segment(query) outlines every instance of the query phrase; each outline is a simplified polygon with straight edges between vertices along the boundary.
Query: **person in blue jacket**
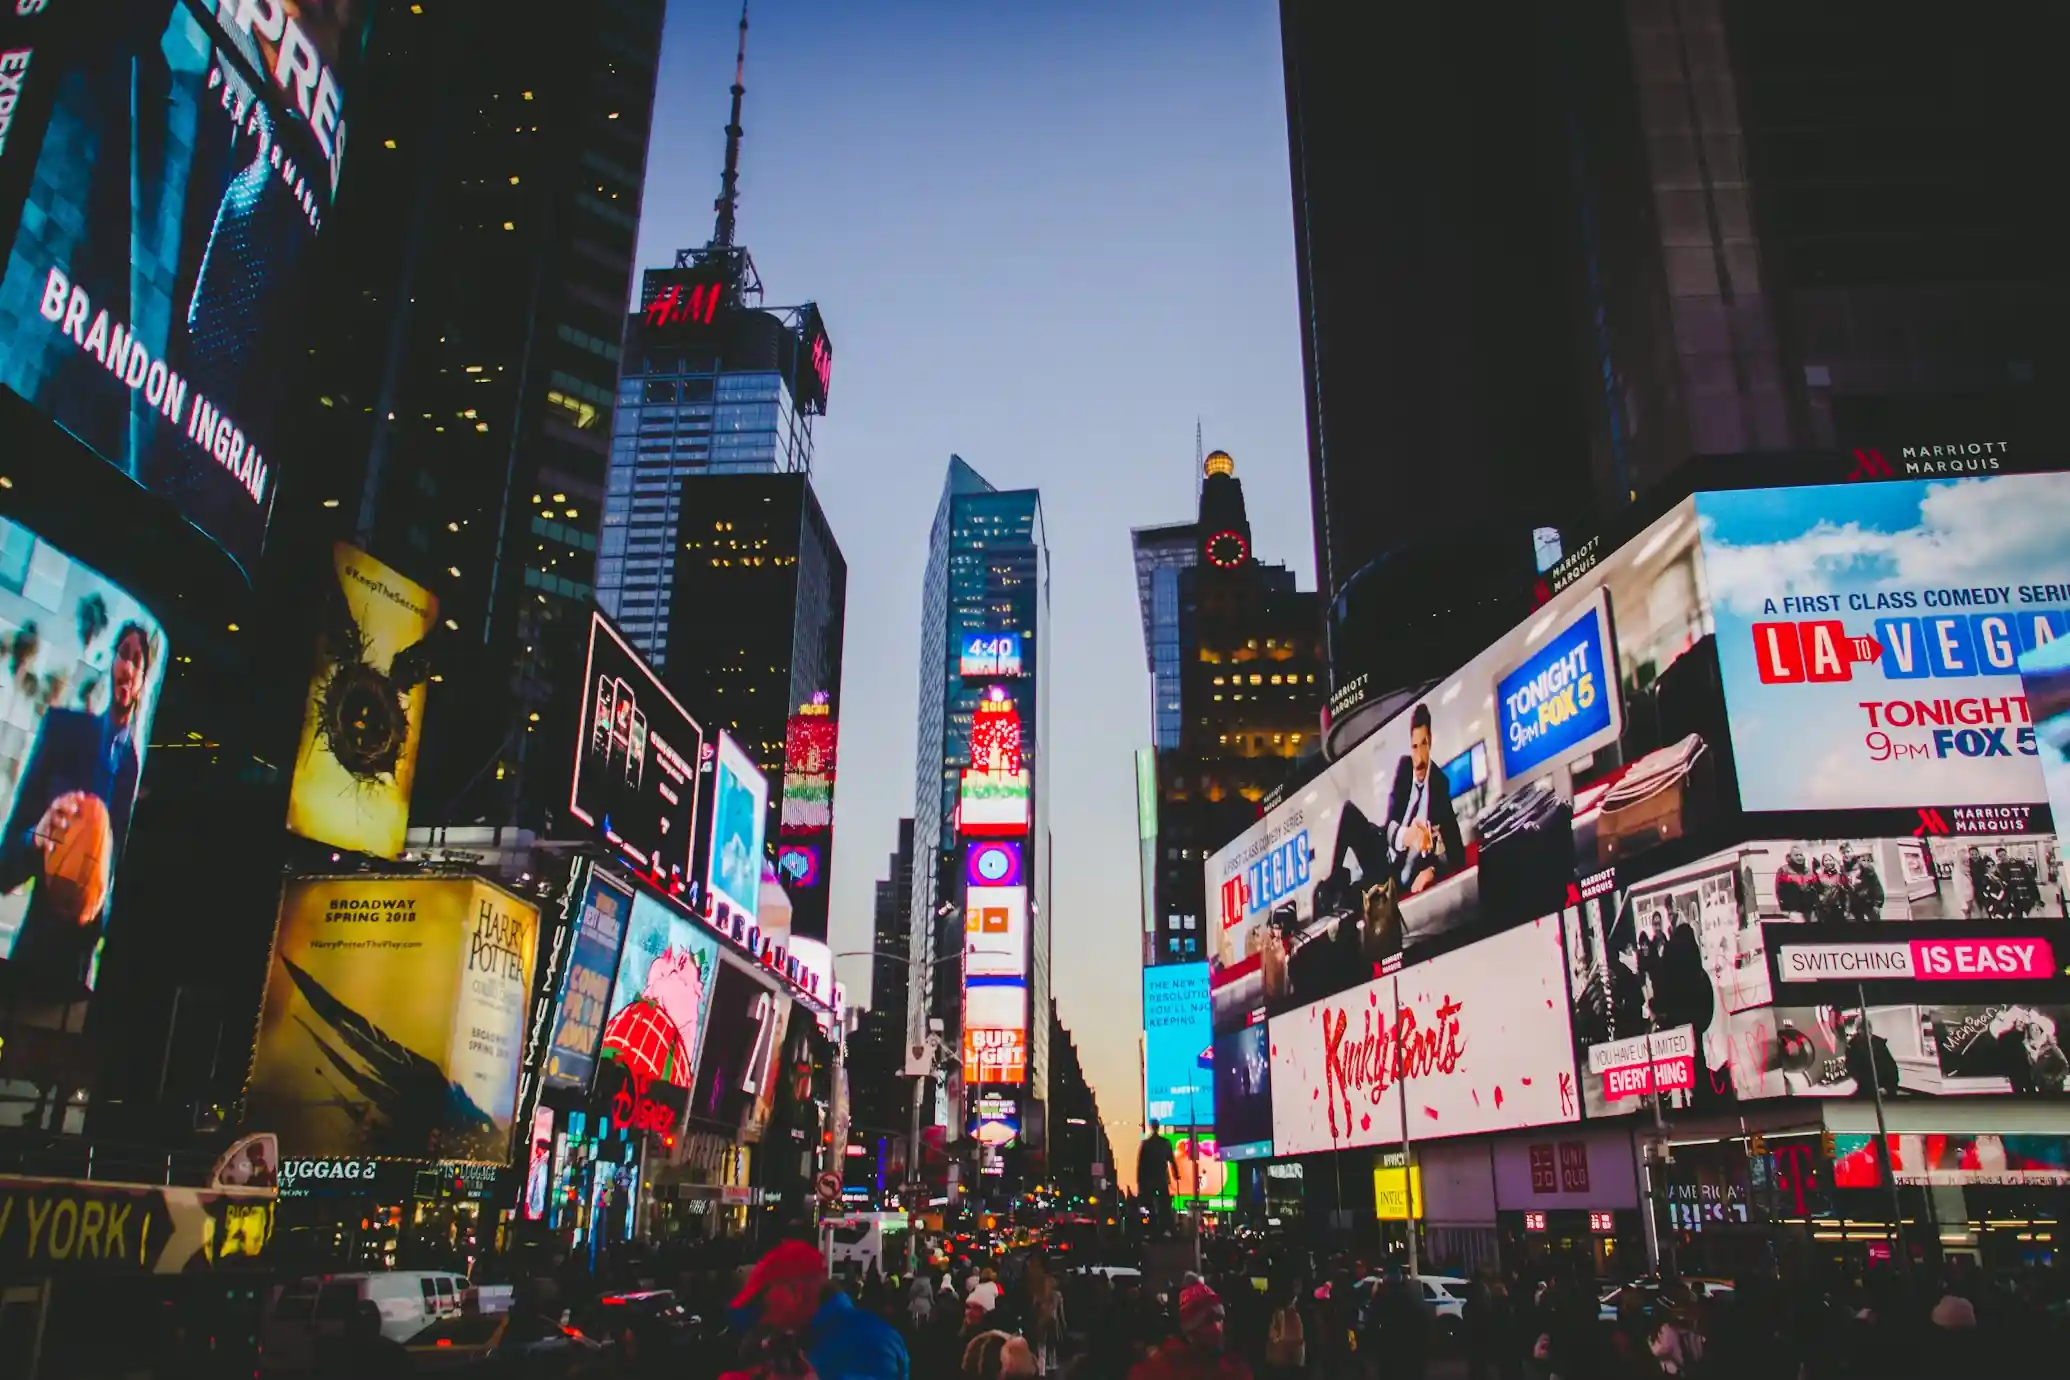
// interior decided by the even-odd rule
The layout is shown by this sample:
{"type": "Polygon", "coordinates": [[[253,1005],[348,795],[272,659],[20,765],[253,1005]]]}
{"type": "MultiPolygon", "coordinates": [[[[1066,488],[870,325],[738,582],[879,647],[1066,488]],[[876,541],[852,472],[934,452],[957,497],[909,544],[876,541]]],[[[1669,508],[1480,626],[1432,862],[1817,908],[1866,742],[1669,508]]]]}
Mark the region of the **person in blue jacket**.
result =
{"type": "Polygon", "coordinates": [[[746,1336],[747,1375],[787,1373],[782,1357],[801,1350],[817,1380],[911,1380],[906,1343],[886,1321],[857,1307],[849,1295],[828,1279],[826,1262],[818,1250],[800,1241],[779,1243],[756,1264],[744,1286],[732,1302],[733,1324],[746,1336]]]}

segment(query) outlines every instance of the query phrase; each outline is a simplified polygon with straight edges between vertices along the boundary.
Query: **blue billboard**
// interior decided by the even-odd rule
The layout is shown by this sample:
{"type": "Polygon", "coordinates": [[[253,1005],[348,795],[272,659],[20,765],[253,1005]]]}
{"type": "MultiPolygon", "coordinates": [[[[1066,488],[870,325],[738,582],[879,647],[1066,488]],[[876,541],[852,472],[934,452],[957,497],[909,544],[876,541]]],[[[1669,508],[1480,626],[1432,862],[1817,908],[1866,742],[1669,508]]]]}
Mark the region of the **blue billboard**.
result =
{"type": "Polygon", "coordinates": [[[1605,601],[1599,594],[1541,648],[1497,683],[1498,723],[1506,779],[1514,780],[1545,764],[1577,757],[1617,737],[1620,727],[1617,678],[1606,652],[1610,642],[1605,601]]]}
{"type": "Polygon", "coordinates": [[[591,1080],[633,899],[632,891],[599,869],[592,867],[587,881],[567,963],[542,1076],[547,1085],[585,1089],[591,1080]]]}
{"type": "Polygon", "coordinates": [[[1168,1126],[1209,1127],[1214,1125],[1214,1091],[1211,1047],[1212,1035],[1207,961],[1147,967],[1143,972],[1143,1013],[1145,1037],[1146,1118],[1168,1126]]]}

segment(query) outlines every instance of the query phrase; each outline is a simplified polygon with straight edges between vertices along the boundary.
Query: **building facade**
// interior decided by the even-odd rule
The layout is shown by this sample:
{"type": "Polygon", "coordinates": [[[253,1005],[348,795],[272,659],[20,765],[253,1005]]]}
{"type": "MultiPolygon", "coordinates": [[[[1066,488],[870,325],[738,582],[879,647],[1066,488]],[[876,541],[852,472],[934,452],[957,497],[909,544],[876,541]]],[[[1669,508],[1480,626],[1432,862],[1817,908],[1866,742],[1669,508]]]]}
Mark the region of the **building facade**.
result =
{"type": "Polygon", "coordinates": [[[1903,446],[2031,435],[2065,365],[2051,322],[2065,304],[2062,275],[2049,273],[2049,221],[2017,169],[2040,156],[2041,16],[1946,18],[1854,3],[1808,8],[1776,0],[1709,0],[1667,8],[1594,0],[1551,16],[1523,3],[1402,18],[1322,0],[1281,0],[1318,582],[1332,606],[1333,719],[1333,751],[1344,750],[1528,610],[1531,528],[1593,531],[1695,456],[1903,446]],[[1475,111],[1472,121],[1428,121],[1423,112],[1459,104],[1475,111]],[[1404,649],[1378,665],[1373,647],[1404,649]]]}
{"type": "Polygon", "coordinates": [[[1197,517],[1192,523],[1137,530],[1139,586],[1155,702],[1155,809],[1137,812],[1155,831],[1144,933],[1144,964],[1198,962],[1209,954],[1208,910],[1201,889],[1201,862],[1255,819],[1266,796],[1280,788],[1301,758],[1318,753],[1325,673],[1319,596],[1298,590],[1292,570],[1256,559],[1240,480],[1232,458],[1219,450],[1205,458],[1197,517]]]}
{"type": "MultiPolygon", "coordinates": [[[[934,1031],[948,1057],[952,1140],[965,1134],[966,1103],[985,1087],[1023,1107],[1047,1094],[1050,955],[1046,670],[1049,566],[1039,490],[998,490],[959,457],[952,457],[932,529],[923,591],[912,895],[912,952],[920,982],[908,997],[908,1045],[925,1046],[934,1031]],[[973,883],[989,892],[1010,892],[989,915],[970,895],[973,883]],[[969,971],[965,956],[979,947],[991,954],[982,973],[969,971]],[[965,950],[971,925],[992,938],[965,950]],[[984,1041],[999,1057],[979,1058],[984,1041]]],[[[1040,1116],[1023,1116],[1032,1136],[1040,1116]]]]}

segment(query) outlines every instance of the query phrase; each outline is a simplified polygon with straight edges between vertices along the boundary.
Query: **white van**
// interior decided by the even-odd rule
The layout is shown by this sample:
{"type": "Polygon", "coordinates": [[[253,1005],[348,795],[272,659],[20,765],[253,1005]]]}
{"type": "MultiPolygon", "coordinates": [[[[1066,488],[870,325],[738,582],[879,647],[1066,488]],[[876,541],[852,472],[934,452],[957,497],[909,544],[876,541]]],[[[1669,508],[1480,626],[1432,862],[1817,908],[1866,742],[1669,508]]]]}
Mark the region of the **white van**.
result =
{"type": "Polygon", "coordinates": [[[450,1273],[427,1271],[392,1271],[302,1277],[281,1287],[262,1322],[260,1340],[262,1370],[293,1372],[312,1369],[320,1347],[343,1336],[360,1301],[372,1300],[381,1312],[381,1334],[397,1342],[405,1342],[436,1320],[461,1315],[469,1288],[466,1278],[450,1273]]]}

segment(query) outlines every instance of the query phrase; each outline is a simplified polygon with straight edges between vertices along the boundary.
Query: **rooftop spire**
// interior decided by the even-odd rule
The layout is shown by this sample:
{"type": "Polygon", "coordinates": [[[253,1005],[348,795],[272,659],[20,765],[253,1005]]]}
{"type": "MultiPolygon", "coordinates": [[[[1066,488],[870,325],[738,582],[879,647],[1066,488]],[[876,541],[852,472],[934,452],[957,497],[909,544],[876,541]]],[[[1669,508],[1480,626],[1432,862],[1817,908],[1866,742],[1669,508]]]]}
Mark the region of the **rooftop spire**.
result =
{"type": "Polygon", "coordinates": [[[744,91],[744,67],[748,25],[748,0],[743,0],[734,80],[731,90],[731,115],[726,131],[727,140],[721,195],[715,203],[717,218],[712,242],[714,247],[727,248],[733,246],[738,195],[740,143],[744,133],[741,122],[744,91]]]}

